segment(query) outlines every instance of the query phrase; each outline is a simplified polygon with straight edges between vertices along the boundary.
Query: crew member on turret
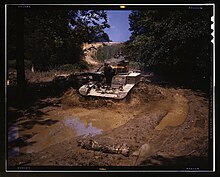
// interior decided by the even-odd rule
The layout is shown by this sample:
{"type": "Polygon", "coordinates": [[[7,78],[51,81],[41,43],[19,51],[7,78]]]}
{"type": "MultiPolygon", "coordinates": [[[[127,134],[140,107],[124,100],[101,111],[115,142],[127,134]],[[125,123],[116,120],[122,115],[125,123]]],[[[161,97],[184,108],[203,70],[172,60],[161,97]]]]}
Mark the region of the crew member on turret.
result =
{"type": "Polygon", "coordinates": [[[108,62],[105,62],[104,67],[104,75],[106,79],[106,83],[108,87],[109,86],[110,88],[112,80],[112,79],[115,74],[115,72],[113,68],[112,68],[108,62]]]}

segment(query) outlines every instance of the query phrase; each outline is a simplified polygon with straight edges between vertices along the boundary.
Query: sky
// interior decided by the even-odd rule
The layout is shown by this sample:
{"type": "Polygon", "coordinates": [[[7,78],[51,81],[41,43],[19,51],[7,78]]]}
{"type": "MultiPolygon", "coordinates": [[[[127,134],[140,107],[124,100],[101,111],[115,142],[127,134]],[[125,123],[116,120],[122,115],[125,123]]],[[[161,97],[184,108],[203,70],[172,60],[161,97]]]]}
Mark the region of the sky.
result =
{"type": "Polygon", "coordinates": [[[114,42],[124,42],[128,40],[131,34],[129,30],[129,24],[128,17],[131,12],[132,11],[124,10],[108,10],[107,13],[108,18],[108,22],[111,27],[107,29],[105,29],[105,31],[109,36],[110,40],[111,40],[114,42]]]}

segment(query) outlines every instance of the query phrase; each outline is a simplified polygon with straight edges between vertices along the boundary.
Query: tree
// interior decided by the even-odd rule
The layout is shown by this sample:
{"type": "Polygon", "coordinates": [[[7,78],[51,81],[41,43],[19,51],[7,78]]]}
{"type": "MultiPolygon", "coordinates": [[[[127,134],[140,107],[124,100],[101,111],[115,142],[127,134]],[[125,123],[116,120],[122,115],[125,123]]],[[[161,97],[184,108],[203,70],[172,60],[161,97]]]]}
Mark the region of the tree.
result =
{"type": "Polygon", "coordinates": [[[13,8],[12,6],[9,6],[8,9],[10,13],[7,13],[7,59],[8,59],[7,63],[9,63],[9,60],[12,61],[16,60],[17,78],[17,85],[18,91],[17,95],[19,100],[22,106],[23,101],[23,97],[25,92],[26,81],[25,80],[24,51],[24,44],[23,33],[24,33],[22,24],[24,23],[24,15],[22,10],[17,8],[13,8]]]}
{"type": "Polygon", "coordinates": [[[181,80],[185,80],[190,84],[194,83],[196,86],[197,81],[201,81],[209,86],[210,71],[211,65],[211,28],[210,30],[211,22],[211,12],[209,8],[204,8],[199,10],[187,9],[168,9],[152,10],[132,11],[129,17],[130,23],[130,29],[132,33],[129,43],[128,49],[133,57],[137,60],[144,63],[145,66],[159,70],[164,73],[169,73],[170,75],[174,75],[181,80]]]}
{"type": "Polygon", "coordinates": [[[81,46],[83,42],[91,42],[96,40],[101,39],[109,40],[107,35],[103,30],[108,27],[107,20],[106,12],[102,11],[86,10],[39,10],[37,11],[26,11],[25,16],[25,30],[24,34],[25,40],[25,58],[32,60],[37,70],[45,70],[52,68],[57,65],[64,64],[68,63],[73,64],[80,61],[82,59],[83,53],[81,46]]]}
{"type": "Polygon", "coordinates": [[[7,26],[8,45],[7,52],[8,59],[12,59],[16,58],[17,70],[17,80],[20,99],[22,102],[25,91],[25,72],[24,59],[31,60],[32,62],[38,70],[46,70],[63,63],[73,63],[80,62],[83,54],[81,46],[82,43],[94,40],[101,36],[108,41],[108,36],[104,32],[104,28],[110,27],[107,23],[107,17],[104,11],[68,10],[40,10],[32,9],[34,10],[19,8],[16,6],[7,6],[7,13],[8,17],[7,26]]]}
{"type": "Polygon", "coordinates": [[[86,42],[90,41],[91,42],[98,42],[101,40],[109,41],[109,37],[108,36],[104,31],[105,28],[110,28],[110,26],[107,22],[107,15],[105,11],[103,10],[98,10],[100,11],[94,10],[80,10],[76,11],[72,10],[73,11],[69,11],[68,15],[69,25],[74,32],[76,34],[74,35],[79,37],[80,42],[86,42]],[[81,36],[77,35],[80,34],[81,34],[81,36]]]}

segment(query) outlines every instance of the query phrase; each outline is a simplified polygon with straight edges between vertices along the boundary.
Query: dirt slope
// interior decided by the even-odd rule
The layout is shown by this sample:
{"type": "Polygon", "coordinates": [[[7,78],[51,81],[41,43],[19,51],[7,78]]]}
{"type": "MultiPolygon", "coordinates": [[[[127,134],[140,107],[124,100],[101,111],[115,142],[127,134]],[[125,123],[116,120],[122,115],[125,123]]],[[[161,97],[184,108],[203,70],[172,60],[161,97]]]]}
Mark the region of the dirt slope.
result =
{"type": "Polygon", "coordinates": [[[84,59],[92,68],[96,68],[96,69],[100,67],[101,65],[100,61],[99,61],[95,59],[96,57],[96,53],[99,47],[108,46],[122,44],[119,42],[99,42],[95,43],[90,43],[92,44],[84,43],[83,45],[84,57],[85,55],[84,59]]]}

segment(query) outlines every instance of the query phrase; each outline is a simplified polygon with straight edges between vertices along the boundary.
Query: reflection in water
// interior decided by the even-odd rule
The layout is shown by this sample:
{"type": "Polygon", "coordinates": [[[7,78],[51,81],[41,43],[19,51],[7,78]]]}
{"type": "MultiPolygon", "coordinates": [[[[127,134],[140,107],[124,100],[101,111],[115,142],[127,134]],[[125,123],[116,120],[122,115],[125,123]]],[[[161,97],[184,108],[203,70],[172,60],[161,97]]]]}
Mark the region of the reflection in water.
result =
{"type": "MultiPolygon", "coordinates": [[[[19,127],[16,125],[18,124],[14,124],[8,128],[8,157],[13,157],[18,156],[24,153],[32,153],[37,151],[41,148],[46,146],[44,145],[51,145],[50,141],[54,142],[63,140],[63,136],[66,134],[59,134],[59,137],[53,135],[57,134],[57,132],[62,132],[61,128],[57,129],[57,127],[52,127],[48,130],[45,125],[46,131],[41,132],[41,135],[38,135],[39,139],[35,139],[30,142],[26,139],[24,134],[23,136],[21,132],[19,135],[19,127]],[[35,142],[39,142],[38,143],[32,146],[31,142],[33,141],[35,142]],[[51,137],[56,137],[52,140],[51,137]]],[[[88,135],[93,136],[99,134],[101,134],[103,130],[95,127],[90,123],[89,122],[87,126],[78,118],[70,117],[67,118],[63,120],[65,126],[69,127],[75,130],[77,136],[79,136],[83,135],[88,136],[88,135]]],[[[32,130],[33,132],[37,130],[32,130]]]]}
{"type": "Polygon", "coordinates": [[[65,127],[66,126],[67,126],[76,130],[77,137],[78,136],[83,135],[87,136],[88,135],[95,136],[93,135],[101,134],[103,130],[92,126],[92,123],[88,123],[88,127],[85,127],[85,124],[82,122],[81,122],[79,118],[68,118],[64,120],[65,127]]]}
{"type": "Polygon", "coordinates": [[[20,152],[19,154],[19,147],[12,147],[14,148],[9,148],[8,151],[8,157],[12,157],[19,156],[20,152]]]}
{"type": "Polygon", "coordinates": [[[9,126],[8,133],[8,142],[11,142],[19,138],[18,128],[16,124],[14,123],[10,128],[9,126]]]}
{"type": "Polygon", "coordinates": [[[8,155],[9,157],[18,156],[19,154],[19,147],[11,147],[9,144],[14,141],[18,139],[19,138],[19,134],[17,125],[15,123],[10,127],[8,129],[8,155]]]}

